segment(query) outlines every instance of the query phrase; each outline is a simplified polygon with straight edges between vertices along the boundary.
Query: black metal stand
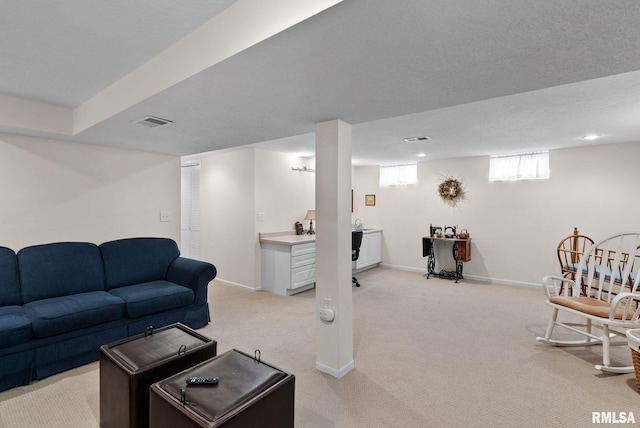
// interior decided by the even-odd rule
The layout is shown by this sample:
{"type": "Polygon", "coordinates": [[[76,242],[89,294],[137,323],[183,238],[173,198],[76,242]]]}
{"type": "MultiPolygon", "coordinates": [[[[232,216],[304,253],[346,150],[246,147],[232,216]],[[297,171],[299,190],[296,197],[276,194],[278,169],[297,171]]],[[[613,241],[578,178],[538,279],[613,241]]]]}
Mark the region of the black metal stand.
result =
{"type": "Polygon", "coordinates": [[[423,257],[428,257],[427,264],[427,279],[432,275],[448,279],[454,279],[457,284],[459,279],[463,279],[463,261],[459,260],[458,255],[458,250],[457,246],[458,244],[455,239],[449,239],[453,242],[452,255],[456,265],[455,271],[451,271],[442,269],[439,272],[435,270],[435,257],[433,245],[434,238],[423,237],[423,257]]]}

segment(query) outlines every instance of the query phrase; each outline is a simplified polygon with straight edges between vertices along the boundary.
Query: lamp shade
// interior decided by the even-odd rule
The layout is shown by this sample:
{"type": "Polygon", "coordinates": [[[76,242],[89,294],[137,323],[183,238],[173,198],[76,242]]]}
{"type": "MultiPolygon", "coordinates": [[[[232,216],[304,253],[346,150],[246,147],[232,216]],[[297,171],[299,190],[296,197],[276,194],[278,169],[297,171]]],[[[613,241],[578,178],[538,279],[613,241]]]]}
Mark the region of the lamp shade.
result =
{"type": "Polygon", "coordinates": [[[311,220],[315,219],[315,210],[308,210],[304,219],[307,220],[311,220]]]}

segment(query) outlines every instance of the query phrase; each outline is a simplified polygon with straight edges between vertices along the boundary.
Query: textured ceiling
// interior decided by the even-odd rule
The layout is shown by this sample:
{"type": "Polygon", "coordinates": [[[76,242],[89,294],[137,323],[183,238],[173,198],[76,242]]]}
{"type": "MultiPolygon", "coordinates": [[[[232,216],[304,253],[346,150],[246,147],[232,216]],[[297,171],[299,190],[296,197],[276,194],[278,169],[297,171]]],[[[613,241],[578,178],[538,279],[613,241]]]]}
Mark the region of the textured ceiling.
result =
{"type": "MultiPolygon", "coordinates": [[[[424,160],[640,141],[640,25],[640,1],[472,0],[403,0],[399,1],[345,0],[198,72],[111,115],[82,131],[66,134],[20,126],[0,118],[0,131],[178,155],[185,155],[250,145],[298,153],[313,152],[315,123],[336,118],[352,124],[354,164],[391,164],[415,162],[417,153],[425,152],[424,160]],[[153,130],[130,124],[146,114],[173,120],[176,124],[153,130]],[[431,141],[407,144],[401,138],[429,134],[431,141]],[[590,132],[604,137],[589,144],[579,137],[590,132]]],[[[250,15],[258,0],[194,1],[43,1],[3,2],[0,18],[0,94],[75,111],[101,91],[118,81],[229,6],[244,6],[243,13],[250,15]]],[[[232,40],[214,40],[221,47],[232,40]]],[[[144,77],[153,83],[155,72],[144,77]]],[[[256,28],[245,28],[248,35],[256,28]]]]}
{"type": "Polygon", "coordinates": [[[122,0],[55,0],[28,0],[24,1],[2,1],[0,17],[0,55],[2,62],[0,69],[0,93],[72,108],[80,104],[158,53],[231,4],[233,0],[204,0],[179,2],[168,0],[138,1],[122,0]]]}

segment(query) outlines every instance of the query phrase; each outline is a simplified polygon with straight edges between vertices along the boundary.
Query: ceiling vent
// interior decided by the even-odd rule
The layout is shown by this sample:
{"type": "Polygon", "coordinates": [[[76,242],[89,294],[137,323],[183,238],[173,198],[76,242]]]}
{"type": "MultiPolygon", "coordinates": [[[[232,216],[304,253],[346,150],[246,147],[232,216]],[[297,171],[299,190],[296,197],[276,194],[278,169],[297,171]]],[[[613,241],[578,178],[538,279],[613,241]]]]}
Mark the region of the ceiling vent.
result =
{"type": "Polygon", "coordinates": [[[150,116],[146,116],[132,122],[133,123],[144,126],[150,128],[156,128],[165,126],[173,124],[172,121],[156,117],[150,116]]]}
{"type": "Polygon", "coordinates": [[[407,143],[412,143],[426,141],[431,140],[431,138],[427,136],[421,136],[417,137],[412,137],[404,138],[403,141],[407,143]]]}

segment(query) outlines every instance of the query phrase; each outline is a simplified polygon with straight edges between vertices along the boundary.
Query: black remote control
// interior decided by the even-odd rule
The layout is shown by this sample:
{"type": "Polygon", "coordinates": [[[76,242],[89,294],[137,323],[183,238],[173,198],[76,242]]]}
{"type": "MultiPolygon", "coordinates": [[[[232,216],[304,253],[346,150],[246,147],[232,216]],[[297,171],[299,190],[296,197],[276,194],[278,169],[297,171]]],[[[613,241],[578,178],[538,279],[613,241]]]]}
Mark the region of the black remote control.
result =
{"type": "Polygon", "coordinates": [[[218,378],[216,377],[191,377],[186,381],[187,385],[217,385],[218,383],[218,378]]]}

